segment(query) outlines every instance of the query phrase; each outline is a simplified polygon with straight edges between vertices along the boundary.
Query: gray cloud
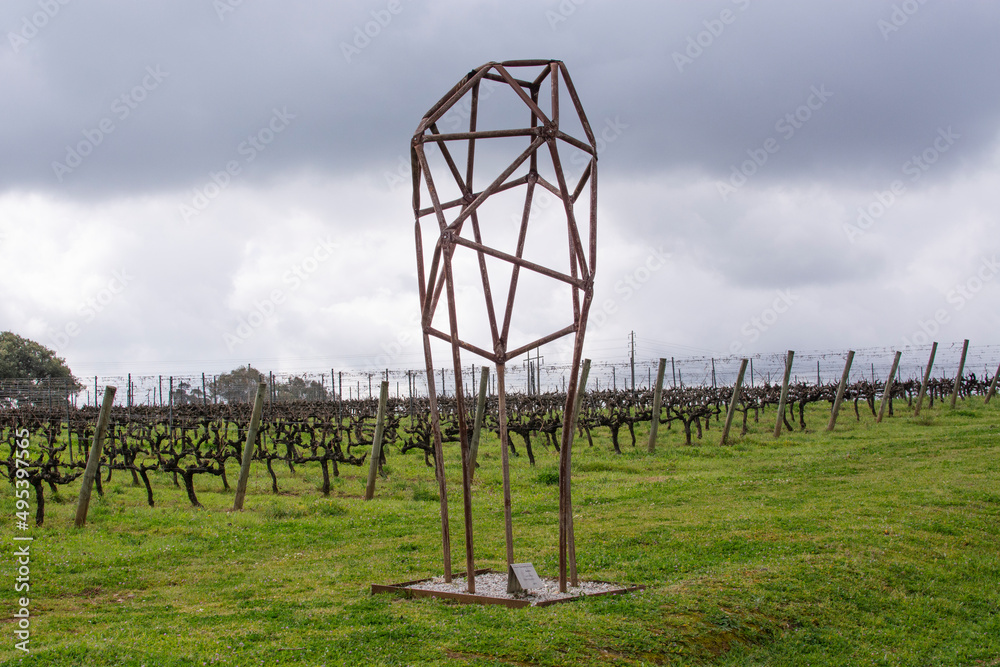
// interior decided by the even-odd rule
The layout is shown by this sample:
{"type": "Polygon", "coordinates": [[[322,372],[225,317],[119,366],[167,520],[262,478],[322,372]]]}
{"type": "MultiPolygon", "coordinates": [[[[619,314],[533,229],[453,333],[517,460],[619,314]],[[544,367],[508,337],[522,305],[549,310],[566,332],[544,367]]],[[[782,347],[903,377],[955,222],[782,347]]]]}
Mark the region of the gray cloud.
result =
{"type": "MultiPolygon", "coordinates": [[[[398,152],[425,109],[464,72],[486,60],[517,56],[559,56],[567,61],[595,122],[620,116],[645,138],[607,160],[618,171],[695,168],[720,177],[769,137],[786,136],[774,126],[806,101],[813,86],[825,86],[834,96],[793,137],[782,139],[781,152],[761,174],[762,179],[804,176],[853,180],[890,173],[941,126],[955,126],[967,139],[961,151],[974,164],[995,140],[1000,87],[987,64],[997,61],[1000,47],[991,37],[1000,9],[988,3],[926,4],[885,40],[877,22],[891,18],[891,7],[858,2],[816,4],[719,2],[680,6],[657,3],[582,3],[563,21],[549,25],[560,4],[400,3],[398,14],[389,14],[386,3],[286,3],[278,9],[244,3],[220,20],[211,4],[191,1],[135,4],[109,1],[67,5],[24,46],[4,49],[0,78],[18,104],[5,110],[0,146],[9,158],[0,172],[0,184],[68,190],[84,197],[100,191],[158,190],[192,183],[224,161],[279,108],[297,114],[295,126],[269,149],[268,160],[254,174],[312,168],[335,174],[398,152]],[[115,129],[62,184],[54,177],[52,166],[107,118],[115,129]],[[170,73],[137,103],[128,99],[151,67],[170,73]],[[679,72],[678,55],[689,60],[679,72]]],[[[12,31],[39,6],[30,2],[8,2],[2,24],[12,31]]]]}
{"type": "MultiPolygon", "coordinates": [[[[760,345],[780,346],[797,337],[829,343],[846,332],[824,322],[869,308],[881,315],[850,331],[874,344],[891,344],[915,325],[994,237],[1000,83],[993,72],[1000,46],[994,38],[1000,7],[992,3],[763,2],[744,0],[685,3],[562,1],[531,3],[383,0],[326,3],[304,0],[268,5],[229,2],[230,12],[200,0],[52,2],[10,0],[0,10],[0,83],[6,94],[0,113],[0,250],[6,267],[1,313],[10,326],[36,334],[74,319],[79,301],[125,261],[138,278],[74,343],[73,358],[98,361],[121,353],[135,359],[285,360],[335,354],[366,364],[409,328],[405,304],[416,300],[406,163],[410,136],[424,112],[467,71],[487,61],[526,57],[564,58],[595,129],[608,130],[601,154],[602,255],[599,290],[613,296],[616,280],[634,269],[618,252],[664,246],[678,264],[655,274],[657,290],[643,289],[599,330],[610,339],[641,325],[667,332],[655,339],[725,351],[742,322],[781,289],[796,288],[805,301],[760,345]],[[390,262],[336,260],[233,351],[222,340],[270,290],[281,288],[284,265],[301,250],[300,230],[328,233],[390,262]],[[690,294],[671,303],[684,326],[646,308],[671,287],[681,280],[690,294]],[[36,273],[22,257],[34,243],[56,270],[36,273]],[[878,198],[898,181],[904,186],[888,206],[878,198]],[[872,221],[853,242],[850,228],[867,219],[872,221]],[[854,302],[857,291],[884,296],[854,302]],[[705,314],[707,302],[719,303],[719,313],[705,314]],[[941,132],[956,137],[942,151],[941,132]]],[[[985,333],[997,293],[992,283],[953,320],[985,333]]]]}

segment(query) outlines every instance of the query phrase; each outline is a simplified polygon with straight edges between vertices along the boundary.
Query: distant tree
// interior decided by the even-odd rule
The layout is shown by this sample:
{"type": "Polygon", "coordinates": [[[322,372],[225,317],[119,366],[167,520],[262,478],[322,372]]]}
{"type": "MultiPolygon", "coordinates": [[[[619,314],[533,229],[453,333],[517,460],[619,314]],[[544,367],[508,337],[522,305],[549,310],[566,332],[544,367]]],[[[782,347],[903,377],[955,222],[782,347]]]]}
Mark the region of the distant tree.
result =
{"type": "Polygon", "coordinates": [[[172,398],[174,405],[181,405],[193,403],[200,404],[203,402],[203,393],[201,388],[193,388],[189,382],[180,379],[173,389],[172,398]]]}
{"type": "Polygon", "coordinates": [[[248,402],[253,400],[258,382],[265,379],[264,374],[248,365],[244,367],[239,367],[227,373],[220,375],[216,378],[214,390],[215,396],[225,402],[248,402]]]}
{"type": "Polygon", "coordinates": [[[277,400],[282,401],[291,401],[298,400],[317,401],[326,400],[328,397],[327,391],[321,383],[314,380],[308,382],[304,377],[292,376],[283,384],[276,385],[277,400]]]}
{"type": "Polygon", "coordinates": [[[18,382],[0,382],[0,399],[8,401],[16,400],[22,402],[39,402],[51,400],[51,390],[58,390],[60,399],[69,400],[70,396],[79,392],[82,387],[62,358],[58,357],[54,351],[34,341],[25,338],[8,331],[0,333],[0,380],[18,380],[18,382]],[[44,395],[40,393],[42,389],[46,390],[44,395]]]}

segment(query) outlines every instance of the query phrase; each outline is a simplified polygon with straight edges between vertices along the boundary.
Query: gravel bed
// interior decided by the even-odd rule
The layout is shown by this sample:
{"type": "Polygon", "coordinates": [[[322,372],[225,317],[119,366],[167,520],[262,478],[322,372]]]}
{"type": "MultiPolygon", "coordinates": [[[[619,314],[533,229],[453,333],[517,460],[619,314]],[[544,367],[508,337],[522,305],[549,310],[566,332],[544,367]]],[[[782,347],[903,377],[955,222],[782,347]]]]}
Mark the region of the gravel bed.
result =
{"type": "MultiPolygon", "coordinates": [[[[533,605],[546,601],[599,594],[627,588],[621,584],[581,581],[578,587],[567,586],[567,593],[559,593],[558,579],[542,579],[544,587],[516,594],[507,594],[507,573],[482,573],[475,577],[475,595],[495,598],[527,600],[533,605]]],[[[443,592],[468,594],[466,577],[454,577],[451,583],[446,583],[443,577],[437,577],[429,580],[408,586],[405,588],[443,592]]]]}

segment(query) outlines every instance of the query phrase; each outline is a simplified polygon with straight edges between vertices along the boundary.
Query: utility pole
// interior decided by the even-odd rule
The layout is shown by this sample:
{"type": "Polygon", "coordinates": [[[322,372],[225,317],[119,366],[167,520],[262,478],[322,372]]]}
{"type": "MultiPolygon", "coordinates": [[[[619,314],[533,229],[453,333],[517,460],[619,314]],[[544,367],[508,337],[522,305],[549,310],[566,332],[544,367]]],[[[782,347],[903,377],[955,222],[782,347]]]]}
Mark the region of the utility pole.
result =
{"type": "Polygon", "coordinates": [[[523,365],[525,366],[527,375],[527,391],[528,395],[537,395],[541,393],[541,362],[545,359],[540,354],[540,348],[535,348],[535,358],[532,358],[530,349],[527,353],[527,358],[523,365]]]}
{"type": "Polygon", "coordinates": [[[631,387],[634,399],[636,390],[635,381],[635,333],[633,330],[630,334],[630,355],[631,377],[631,387]]]}
{"type": "Polygon", "coordinates": [[[540,355],[540,348],[536,348],[536,361],[535,365],[536,371],[536,380],[535,384],[536,394],[541,394],[541,363],[543,359],[540,355]]]}

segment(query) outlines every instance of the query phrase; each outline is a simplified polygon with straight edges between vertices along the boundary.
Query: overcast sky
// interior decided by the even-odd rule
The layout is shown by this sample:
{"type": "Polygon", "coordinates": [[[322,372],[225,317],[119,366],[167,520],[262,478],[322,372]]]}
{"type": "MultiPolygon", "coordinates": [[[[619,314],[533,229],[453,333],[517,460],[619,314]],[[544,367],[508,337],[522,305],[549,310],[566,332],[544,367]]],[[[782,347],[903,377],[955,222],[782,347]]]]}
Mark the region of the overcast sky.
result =
{"type": "MultiPolygon", "coordinates": [[[[985,1],[659,2],[583,0],[499,2],[389,0],[250,2],[235,0],[4,0],[0,10],[0,326],[55,348],[77,374],[218,372],[243,363],[281,371],[422,366],[408,170],[409,141],[425,111],[468,72],[486,61],[549,57],[564,60],[601,143],[597,285],[586,353],[596,359],[623,358],[634,329],[640,358],[903,346],[933,340],[999,343],[1000,83],[1000,4],[985,1]]],[[[545,311],[553,295],[531,292],[518,307],[542,313],[524,331],[540,337],[553,329],[545,311]]],[[[564,357],[566,345],[543,348],[548,362],[564,357]]]]}

